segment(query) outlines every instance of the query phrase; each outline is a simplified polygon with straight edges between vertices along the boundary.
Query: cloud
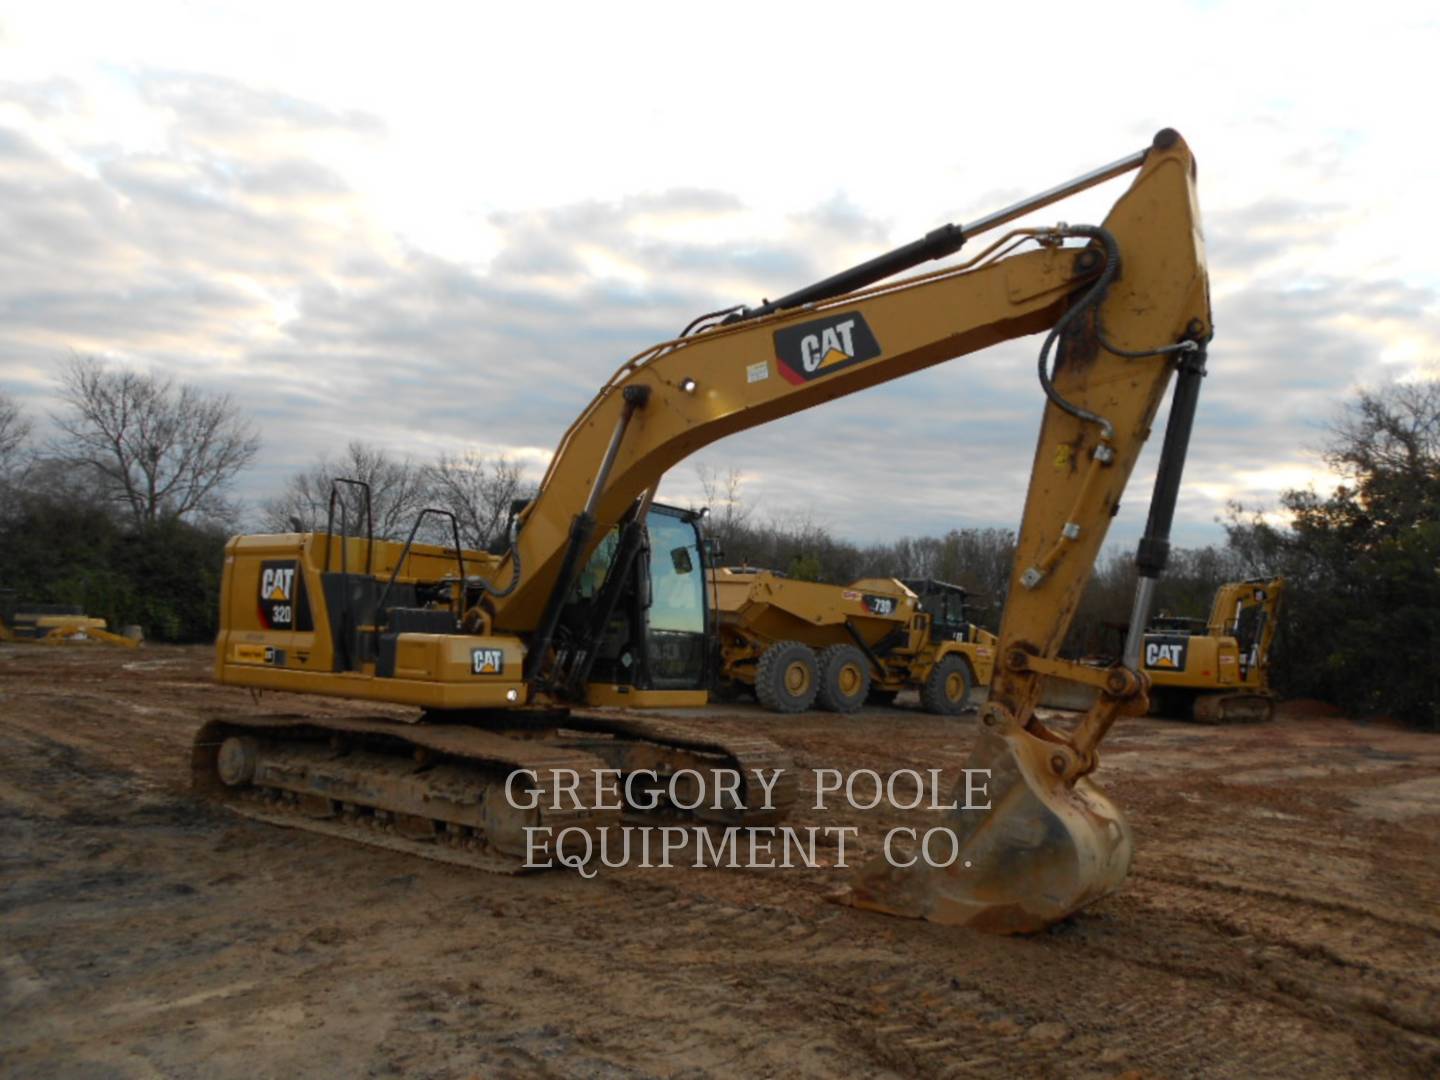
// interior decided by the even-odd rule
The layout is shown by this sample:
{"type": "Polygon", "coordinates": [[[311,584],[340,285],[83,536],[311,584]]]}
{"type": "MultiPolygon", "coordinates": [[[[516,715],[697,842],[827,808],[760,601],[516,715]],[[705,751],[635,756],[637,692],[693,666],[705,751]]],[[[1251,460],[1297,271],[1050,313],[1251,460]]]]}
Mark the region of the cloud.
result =
{"type": "MultiPolygon", "coordinates": [[[[241,493],[254,501],[274,493],[287,475],[356,437],[423,459],[472,447],[520,456],[536,466],[623,359],[678,332],[697,313],[783,294],[916,236],[905,205],[893,218],[874,212],[840,172],[826,173],[814,201],[777,210],[721,183],[656,182],[637,164],[633,190],[608,198],[586,193],[583,179],[561,200],[497,200],[484,191],[451,226],[478,239],[452,248],[422,243],[384,214],[364,170],[346,163],[389,152],[399,134],[389,119],[216,75],[132,67],[110,87],[123,101],[100,100],[94,83],[55,76],[0,85],[0,383],[44,409],[47,375],[71,349],[153,366],[233,396],[263,424],[266,448],[241,493]],[[137,133],[118,138],[100,119],[123,105],[137,133]]],[[[1278,486],[1317,472],[1321,426],[1352,387],[1394,373],[1398,356],[1440,356],[1436,287],[1401,271],[1354,270],[1339,254],[1359,211],[1332,191],[1251,197],[1247,188],[1206,216],[1218,326],[1181,504],[1177,539],[1193,544],[1221,539],[1213,520],[1231,496],[1273,505],[1278,486]]],[[[745,497],[761,508],[798,509],[860,541],[1018,522],[1043,398],[1033,372],[1038,339],[1008,343],[726,440],[699,453],[698,460],[745,474],[745,497]]],[[[948,217],[961,221],[1030,193],[972,181],[1002,171],[983,159],[962,171],[970,181],[948,217]]],[[[1140,464],[1111,536],[1133,540],[1143,523],[1158,434],[1140,464]]],[[[1320,145],[1290,154],[1289,168],[1334,174],[1340,150],[1320,145]]],[[[667,477],[665,492],[680,501],[701,498],[691,461],[667,477]]],[[[432,161],[418,163],[409,199],[428,198],[432,161]]],[[[724,144],[714,151],[717,175],[741,151],[724,144]]]]}
{"type": "Polygon", "coordinates": [[[1268,195],[1263,199],[1209,216],[1206,221],[1207,243],[1211,260],[1218,267],[1235,267],[1245,274],[1253,274],[1265,264],[1276,259],[1294,260],[1298,257],[1313,257],[1320,251],[1333,245],[1337,235],[1345,225],[1346,207],[1338,203],[1318,203],[1280,195],[1268,195]]]}
{"type": "Polygon", "coordinates": [[[376,136],[385,134],[384,124],[378,117],[360,110],[336,110],[281,92],[269,91],[208,73],[153,71],[141,71],[135,80],[137,92],[146,104],[170,111],[174,116],[173,133],[177,141],[218,146],[251,144],[258,138],[277,135],[312,135],[318,132],[338,131],[354,135],[376,136]]]}

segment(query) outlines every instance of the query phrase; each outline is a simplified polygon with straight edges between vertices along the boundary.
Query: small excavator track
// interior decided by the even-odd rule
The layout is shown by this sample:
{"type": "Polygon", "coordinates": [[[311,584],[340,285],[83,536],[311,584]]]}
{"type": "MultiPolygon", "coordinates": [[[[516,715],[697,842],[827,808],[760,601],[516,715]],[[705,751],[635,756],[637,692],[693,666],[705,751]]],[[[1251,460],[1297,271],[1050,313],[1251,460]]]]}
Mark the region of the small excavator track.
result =
{"type": "Polygon", "coordinates": [[[192,748],[192,781],[195,789],[244,816],[489,872],[516,874],[551,864],[528,865],[528,828],[548,829],[545,838],[576,827],[594,833],[626,821],[646,823],[656,812],[616,808],[611,798],[597,800],[594,776],[650,769],[664,781],[682,770],[732,769],[740,775],[742,808],[701,805],[689,811],[663,802],[658,812],[669,819],[678,814],[708,824],[755,826],[781,821],[799,790],[789,757],[769,740],[753,737],[723,738],[689,725],[623,714],[576,713],[559,719],[551,712],[527,724],[511,713],[494,719],[499,729],[456,716],[415,723],[376,717],[235,716],[206,722],[197,733],[192,748]],[[507,780],[520,769],[533,774],[533,781],[515,786],[516,794],[535,789],[534,808],[515,807],[506,791],[507,780]],[[767,802],[755,778],[757,769],[780,770],[767,802]]]}
{"type": "Polygon", "coordinates": [[[1202,693],[1197,694],[1191,703],[1190,716],[1193,722],[1218,725],[1227,724],[1262,723],[1272,720],[1274,711],[1274,697],[1263,693],[1240,691],[1202,693]]]}

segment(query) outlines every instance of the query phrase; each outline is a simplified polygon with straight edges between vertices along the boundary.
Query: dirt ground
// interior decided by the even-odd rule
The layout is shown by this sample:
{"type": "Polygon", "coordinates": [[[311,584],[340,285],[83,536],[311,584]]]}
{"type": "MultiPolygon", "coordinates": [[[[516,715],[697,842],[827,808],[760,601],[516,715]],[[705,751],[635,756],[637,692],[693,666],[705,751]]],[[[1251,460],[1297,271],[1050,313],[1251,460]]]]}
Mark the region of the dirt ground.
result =
{"type": "MultiPolygon", "coordinates": [[[[0,647],[0,1067],[7,1077],[578,1076],[582,1077],[829,1076],[1329,1077],[1440,1076],[1440,739],[1292,707],[1270,726],[1211,729],[1152,720],[1122,721],[1107,742],[1099,780],[1130,816],[1138,844],[1133,874],[1122,891],[1040,936],[1005,939],[862,913],[824,901],[849,874],[841,869],[618,869],[586,882],[567,872],[503,878],[250,821],[198,802],[187,792],[188,740],[201,719],[237,711],[338,712],[344,704],[217,688],[209,683],[209,650],[9,647],[0,647]]],[[[783,718],[734,706],[712,722],[729,730],[766,733],[792,751],[799,768],[959,768],[975,720],[945,721],[903,708],[783,718]]],[[[792,821],[835,825],[804,797],[792,821]]]]}

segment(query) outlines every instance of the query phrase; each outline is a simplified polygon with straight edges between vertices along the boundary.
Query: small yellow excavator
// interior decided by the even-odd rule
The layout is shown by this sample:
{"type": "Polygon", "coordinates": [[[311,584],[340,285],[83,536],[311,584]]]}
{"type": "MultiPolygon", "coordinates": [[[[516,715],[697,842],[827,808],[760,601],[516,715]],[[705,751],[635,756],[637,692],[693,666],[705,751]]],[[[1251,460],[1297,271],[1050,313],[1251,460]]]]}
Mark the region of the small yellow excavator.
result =
{"type": "MultiPolygon", "coordinates": [[[[604,828],[621,815],[600,792],[561,787],[569,771],[677,778],[685,769],[735,768],[745,779],[738,806],[708,820],[745,824],[777,820],[798,788],[787,758],[770,740],[718,735],[702,722],[642,718],[632,707],[703,704],[710,647],[702,541],[693,516],[656,506],[653,497],[666,470],[715,440],[1010,339],[1043,334],[1036,370],[1044,408],[993,677],[968,769],[989,770],[990,810],[946,816],[960,856],[945,869],[872,863],[857,878],[849,901],[874,910],[1013,933],[1044,927],[1118,887],[1128,871],[1133,843],[1126,820],[1094,782],[1098,745],[1118,715],[1144,712],[1148,703],[1136,636],[1123,664],[1104,671],[1060,659],[1057,653],[1168,385],[1176,386],[1145,538],[1133,625],[1142,626],[1161,569],[1212,327],[1192,153],[1177,132],[1163,130],[1147,148],[966,225],[944,225],[918,240],[772,302],[714,312],[622,365],[563,436],[535,498],[517,515],[510,550],[498,555],[463,549],[451,521],[452,545],[416,543],[421,515],[404,543],[374,539],[364,499],[333,498],[325,532],[235,537],[226,548],[215,672],[223,684],[415,706],[414,717],[242,715],[211,720],[196,734],[192,760],[196,786],[243,812],[288,824],[506,873],[526,868],[526,827],[604,828]],[[1130,171],[1136,175],[1101,225],[1012,226],[1019,217],[1130,171]],[[1042,677],[1099,686],[1098,702],[1069,732],[1049,728],[1034,715],[1042,677]],[[1004,226],[1011,226],[969,259],[908,278],[890,279],[1004,226]],[[772,794],[751,781],[762,767],[787,770],[772,794]],[[541,800],[505,798],[517,775],[541,800]]],[[[690,804],[670,786],[673,810],[690,804]]]]}
{"type": "MultiPolygon", "coordinates": [[[[1277,627],[1277,616],[1286,581],[1282,577],[1226,583],[1216,591],[1209,620],[1160,614],[1151,621],[1142,638],[1141,664],[1150,684],[1151,713],[1159,717],[1213,724],[1264,722],[1273,717],[1275,697],[1269,686],[1270,650],[1277,627]]],[[[1084,711],[1093,705],[1098,691],[1092,687],[1048,680],[1040,702],[1045,707],[1084,711]]],[[[1091,657],[1084,662],[1101,667],[1111,662],[1106,657],[1091,657]]]]}
{"type": "Polygon", "coordinates": [[[1144,635],[1143,668],[1150,680],[1155,713],[1205,723],[1264,722],[1273,717],[1274,697],[1269,685],[1270,650],[1277,627],[1277,615],[1285,584],[1283,577],[1226,583],[1217,590],[1208,621],[1164,615],[1158,616],[1144,635]]]}
{"type": "Polygon", "coordinates": [[[956,716],[968,708],[971,687],[990,682],[998,638],[967,620],[963,587],[933,580],[865,579],[841,586],[792,579],[772,572],[742,567],[718,567],[709,572],[719,626],[720,657],[717,687],[749,687],[765,708],[781,713],[800,713],[815,704],[831,712],[852,713],[867,703],[889,705],[905,688],[916,688],[927,712],[956,716]]]}

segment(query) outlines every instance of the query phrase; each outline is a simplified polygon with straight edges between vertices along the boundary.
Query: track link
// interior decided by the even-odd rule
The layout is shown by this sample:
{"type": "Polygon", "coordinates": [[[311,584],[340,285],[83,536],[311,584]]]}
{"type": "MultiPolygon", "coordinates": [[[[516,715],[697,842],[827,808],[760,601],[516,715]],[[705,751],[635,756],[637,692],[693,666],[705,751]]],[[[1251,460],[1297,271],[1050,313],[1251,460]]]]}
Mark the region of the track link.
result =
{"type": "Polygon", "coordinates": [[[1194,698],[1191,708],[1191,719],[1197,723],[1222,725],[1227,724],[1262,723],[1272,719],[1274,710],[1274,697],[1265,694],[1241,691],[1201,693],[1194,698]]]}
{"type": "Polygon", "coordinates": [[[730,769],[740,774],[742,809],[719,809],[705,805],[693,811],[693,816],[708,822],[746,827],[769,826],[785,819],[800,791],[792,757],[773,741],[759,736],[727,736],[705,730],[705,726],[622,712],[579,712],[571,713],[564,722],[564,729],[609,738],[585,740],[577,744],[625,773],[635,768],[653,768],[663,776],[684,769],[730,769]],[[757,770],[765,770],[767,775],[779,771],[767,798],[763,788],[756,780],[757,770]]]}
{"type": "MultiPolygon", "coordinates": [[[[528,722],[514,713],[497,717],[437,717],[415,724],[377,717],[233,716],[207,722],[198,731],[192,747],[193,788],[247,817],[490,872],[513,874],[540,868],[527,865],[527,828],[550,829],[549,837],[577,827],[595,833],[625,821],[644,823],[677,815],[708,824],[763,826],[782,821],[799,793],[790,756],[768,738],[720,736],[697,725],[623,713],[578,712],[563,716],[545,713],[528,722]],[[644,769],[657,773],[656,791],[681,770],[731,769],[740,776],[740,808],[705,803],[687,811],[663,802],[657,811],[614,808],[612,796],[597,804],[594,776],[619,769],[622,775],[644,769]],[[533,809],[515,808],[506,792],[507,779],[520,769],[533,774],[533,809]],[[767,800],[756,771],[777,774],[767,800]]],[[[524,795],[527,783],[517,783],[514,794],[524,795]]]]}
{"type": "Polygon", "coordinates": [[[457,725],[403,724],[390,719],[241,716],[208,722],[197,732],[192,751],[193,787],[245,816],[491,872],[514,874],[536,868],[526,866],[526,827],[599,829],[619,823],[619,811],[595,806],[574,806],[575,799],[558,797],[567,773],[587,774],[606,767],[604,761],[573,748],[538,741],[513,739],[482,729],[457,725]],[[519,769],[534,772],[538,794],[534,809],[516,809],[505,796],[507,777],[519,769]]]}

